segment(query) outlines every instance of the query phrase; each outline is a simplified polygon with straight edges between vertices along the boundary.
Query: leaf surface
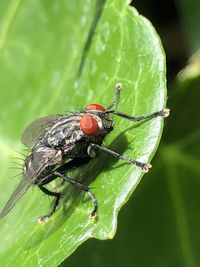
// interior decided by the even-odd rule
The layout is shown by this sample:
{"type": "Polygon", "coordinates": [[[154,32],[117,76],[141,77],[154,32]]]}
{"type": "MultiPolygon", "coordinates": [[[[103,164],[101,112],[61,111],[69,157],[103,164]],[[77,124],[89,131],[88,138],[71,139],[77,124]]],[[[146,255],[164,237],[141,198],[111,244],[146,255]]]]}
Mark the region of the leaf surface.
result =
{"type": "MultiPolygon", "coordinates": [[[[0,33],[0,68],[1,78],[0,82],[1,94],[0,102],[1,106],[0,144],[1,148],[1,176],[0,185],[3,190],[0,200],[3,206],[19,179],[8,179],[17,172],[9,169],[11,158],[16,155],[15,150],[23,151],[23,147],[19,142],[23,130],[30,122],[38,117],[74,110],[87,104],[95,102],[108,106],[113,99],[115,83],[120,82],[124,85],[118,109],[129,114],[140,115],[147,114],[162,109],[165,105],[166,99],[165,58],[158,36],[150,23],[133,8],[129,6],[129,1],[68,1],[64,0],[50,3],[30,0],[26,1],[1,1],[0,20],[3,26],[0,33]]],[[[88,218],[92,208],[92,203],[77,190],[67,187],[65,199],[56,213],[48,222],[42,225],[37,224],[37,216],[47,212],[49,208],[48,198],[43,196],[39,190],[30,189],[5,219],[1,221],[0,236],[2,241],[0,246],[2,266],[50,266],[55,266],[62,261],[76,249],[82,242],[91,237],[102,239],[112,238],[116,232],[118,211],[127,200],[135,189],[143,174],[139,168],[116,160],[105,154],[101,154],[86,166],[72,175],[90,186],[99,203],[98,220],[92,220],[88,218]]],[[[141,161],[149,162],[156,151],[162,132],[163,119],[159,118],[143,123],[135,123],[114,117],[115,128],[105,141],[106,146],[122,154],[141,161]]]]}

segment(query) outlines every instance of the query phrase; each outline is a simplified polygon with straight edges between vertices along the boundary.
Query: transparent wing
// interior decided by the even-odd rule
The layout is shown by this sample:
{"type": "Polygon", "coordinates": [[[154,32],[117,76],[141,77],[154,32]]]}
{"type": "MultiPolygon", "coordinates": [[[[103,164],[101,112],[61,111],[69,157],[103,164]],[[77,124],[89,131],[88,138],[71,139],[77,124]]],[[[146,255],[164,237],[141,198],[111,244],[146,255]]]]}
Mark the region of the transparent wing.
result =
{"type": "Polygon", "coordinates": [[[18,185],[10,197],[6,204],[2,210],[0,214],[0,219],[1,219],[5,216],[6,216],[9,211],[14,207],[17,202],[24,194],[29,188],[32,184],[29,180],[28,182],[25,178],[23,178],[18,185]]]}
{"type": "Polygon", "coordinates": [[[0,219],[1,219],[8,214],[8,213],[16,204],[21,198],[24,194],[29,188],[33,183],[37,177],[41,174],[44,169],[48,166],[51,159],[49,159],[49,161],[45,162],[34,172],[32,176],[27,179],[27,177],[22,178],[20,182],[12,194],[2,210],[0,214],[0,219]]]}
{"type": "Polygon", "coordinates": [[[40,118],[34,121],[30,124],[28,126],[25,130],[22,136],[21,140],[24,145],[30,148],[32,148],[38,140],[38,138],[42,136],[56,120],[58,120],[61,115],[51,115],[41,118],[40,118]]]}

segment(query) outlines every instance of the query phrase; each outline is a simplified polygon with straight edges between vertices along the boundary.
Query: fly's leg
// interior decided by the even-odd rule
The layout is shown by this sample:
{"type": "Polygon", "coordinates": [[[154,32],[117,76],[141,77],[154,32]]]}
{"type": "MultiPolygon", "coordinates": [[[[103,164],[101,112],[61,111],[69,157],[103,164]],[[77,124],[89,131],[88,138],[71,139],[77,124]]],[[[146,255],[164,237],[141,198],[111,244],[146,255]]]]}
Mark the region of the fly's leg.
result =
{"type": "MultiPolygon", "coordinates": [[[[58,172],[62,174],[65,174],[65,172],[70,170],[81,166],[88,163],[91,159],[90,157],[85,157],[87,158],[75,158],[64,164],[55,170],[58,172]]],[[[56,185],[55,189],[57,189],[61,187],[65,184],[65,181],[63,180],[57,185],[56,185]]]]}
{"type": "Polygon", "coordinates": [[[38,222],[41,223],[45,222],[50,216],[52,216],[56,209],[59,204],[60,199],[62,195],[61,193],[50,191],[43,186],[51,182],[57,178],[57,177],[61,177],[64,183],[66,181],[80,188],[86,192],[88,193],[94,204],[94,209],[92,213],[91,212],[91,217],[95,217],[96,215],[97,209],[98,207],[97,202],[94,196],[90,191],[89,188],[83,185],[79,182],[77,181],[64,176],[64,173],[69,170],[73,168],[82,166],[84,164],[88,163],[90,159],[88,156],[87,158],[81,159],[74,159],[68,162],[56,169],[56,171],[50,174],[43,179],[37,184],[41,191],[50,196],[56,197],[55,198],[55,202],[54,200],[52,209],[47,215],[41,216],[38,218],[38,222]],[[63,175],[65,178],[64,180],[63,175]]]}
{"type": "MultiPolygon", "coordinates": [[[[147,115],[137,116],[139,117],[129,115],[125,113],[117,111],[115,111],[115,108],[119,100],[120,94],[121,88],[122,90],[122,86],[120,83],[116,85],[116,89],[115,96],[111,104],[104,113],[113,114],[121,117],[135,122],[140,121],[149,120],[158,117],[168,117],[170,113],[170,110],[166,108],[156,112],[147,115]]],[[[100,150],[113,156],[119,159],[126,161],[139,167],[140,167],[143,172],[147,172],[150,170],[148,169],[152,167],[151,165],[147,163],[143,163],[139,161],[131,159],[125,156],[123,156],[119,154],[116,152],[104,147],[102,147],[96,144],[93,144],[91,143],[88,149],[89,151],[91,147],[92,148],[99,150],[100,150]]]]}
{"type": "Polygon", "coordinates": [[[129,158],[125,156],[121,155],[116,152],[105,147],[102,147],[96,144],[91,143],[90,145],[91,147],[100,151],[102,151],[108,154],[110,154],[110,155],[119,159],[135,165],[139,167],[140,167],[143,172],[148,172],[151,167],[152,167],[151,164],[147,163],[143,163],[139,161],[132,159],[129,158]]]}
{"type": "MultiPolygon", "coordinates": [[[[62,174],[65,174],[67,170],[68,171],[81,166],[88,163],[91,159],[89,156],[88,157],[82,158],[75,158],[69,161],[56,169],[56,171],[62,174]]],[[[46,176],[43,180],[39,182],[39,185],[44,185],[49,183],[57,178],[54,173],[49,174],[51,175],[46,176]]],[[[62,182],[56,186],[55,185],[55,189],[57,189],[62,186],[63,186],[65,182],[63,179],[62,182]]]]}
{"type": "Polygon", "coordinates": [[[166,108],[166,109],[161,110],[147,115],[139,116],[138,117],[129,115],[122,112],[116,111],[115,110],[119,101],[121,89],[122,89],[122,85],[121,83],[117,83],[115,88],[115,94],[114,98],[112,102],[109,106],[105,112],[106,113],[111,113],[126,119],[133,121],[139,121],[151,119],[161,116],[162,117],[168,117],[170,112],[170,110],[166,108]]]}
{"type": "Polygon", "coordinates": [[[79,188],[80,189],[85,193],[87,193],[91,200],[92,200],[93,204],[94,207],[92,213],[91,211],[90,217],[93,218],[97,216],[98,206],[97,200],[96,199],[92,192],[90,191],[89,187],[85,185],[74,179],[67,177],[67,176],[60,173],[56,171],[54,173],[56,177],[60,177],[61,178],[65,181],[69,183],[75,187],[79,188]]]}
{"type": "Polygon", "coordinates": [[[166,109],[161,110],[147,115],[139,116],[137,117],[126,114],[125,113],[112,110],[105,111],[107,112],[105,113],[111,113],[121,117],[135,122],[140,121],[152,119],[158,117],[164,117],[164,118],[169,116],[170,112],[170,110],[166,108],[166,109]]]}
{"type": "Polygon", "coordinates": [[[41,223],[45,222],[50,216],[52,216],[55,211],[57,206],[58,206],[60,198],[61,198],[61,193],[55,192],[53,192],[40,185],[39,186],[40,190],[44,193],[50,196],[54,196],[55,198],[55,202],[54,200],[53,205],[51,210],[48,214],[41,216],[38,218],[38,222],[41,223]]]}
{"type": "Polygon", "coordinates": [[[117,105],[119,101],[120,96],[120,92],[122,88],[122,84],[121,83],[117,83],[115,87],[115,94],[111,104],[107,107],[107,110],[112,110],[110,109],[116,108],[117,105]]]}

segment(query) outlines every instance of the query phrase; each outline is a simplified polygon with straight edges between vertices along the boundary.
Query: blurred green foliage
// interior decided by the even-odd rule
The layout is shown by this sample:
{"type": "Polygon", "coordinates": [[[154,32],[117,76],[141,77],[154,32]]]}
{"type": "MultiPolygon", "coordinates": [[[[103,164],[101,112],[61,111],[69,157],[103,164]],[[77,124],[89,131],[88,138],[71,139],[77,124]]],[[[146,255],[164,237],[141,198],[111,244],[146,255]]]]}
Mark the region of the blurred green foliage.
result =
{"type": "Polygon", "coordinates": [[[188,0],[177,0],[176,2],[179,13],[179,16],[181,21],[183,25],[183,32],[184,32],[187,39],[189,54],[191,55],[200,49],[200,35],[199,31],[200,25],[200,1],[196,0],[186,1],[188,0]]]}

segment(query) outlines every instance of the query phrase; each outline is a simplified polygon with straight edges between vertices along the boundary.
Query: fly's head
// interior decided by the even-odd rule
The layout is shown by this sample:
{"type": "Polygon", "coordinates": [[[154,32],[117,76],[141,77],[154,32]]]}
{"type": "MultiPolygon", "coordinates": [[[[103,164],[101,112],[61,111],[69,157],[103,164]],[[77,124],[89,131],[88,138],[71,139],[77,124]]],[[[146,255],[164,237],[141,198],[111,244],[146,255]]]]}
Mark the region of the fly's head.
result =
{"type": "Polygon", "coordinates": [[[106,109],[102,106],[98,104],[90,104],[85,108],[85,112],[81,118],[80,121],[80,127],[85,136],[92,137],[93,139],[97,138],[101,138],[103,139],[109,132],[113,130],[113,122],[106,111],[106,109]]]}

